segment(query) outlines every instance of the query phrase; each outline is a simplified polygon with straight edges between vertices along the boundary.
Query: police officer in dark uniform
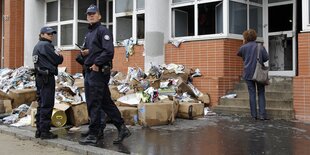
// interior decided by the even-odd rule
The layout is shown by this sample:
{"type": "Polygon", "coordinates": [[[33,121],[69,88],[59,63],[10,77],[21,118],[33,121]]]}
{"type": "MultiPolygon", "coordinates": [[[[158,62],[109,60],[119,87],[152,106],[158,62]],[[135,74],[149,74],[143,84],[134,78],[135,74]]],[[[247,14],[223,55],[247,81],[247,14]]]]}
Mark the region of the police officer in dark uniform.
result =
{"type": "MultiPolygon", "coordinates": [[[[101,115],[100,122],[100,129],[98,134],[98,138],[101,139],[105,136],[104,135],[103,132],[106,126],[106,115],[104,111],[102,110],[104,109],[100,109],[100,117],[101,115]]],[[[82,71],[83,76],[85,79],[86,66],[84,66],[84,57],[81,53],[77,55],[76,60],[80,65],[82,65],[83,70],[82,71]]],[[[89,135],[89,130],[85,132],[81,132],[81,137],[85,137],[89,135]]],[[[81,46],[77,46],[80,48],[81,52],[86,48],[84,48],[85,42],[81,48],[81,46]]],[[[88,113],[90,116],[90,112],[88,108],[88,113]]]]}
{"type": "Polygon", "coordinates": [[[53,139],[59,137],[51,132],[50,133],[50,128],[52,111],[54,106],[55,94],[55,80],[54,75],[58,75],[58,71],[57,66],[63,62],[63,56],[55,50],[54,46],[52,43],[53,38],[53,34],[58,33],[50,27],[42,27],[40,31],[39,37],[39,41],[34,48],[32,56],[35,69],[35,74],[37,93],[37,97],[38,105],[36,117],[36,124],[37,130],[35,134],[35,138],[48,139],[53,139]]]}
{"type": "Polygon", "coordinates": [[[111,33],[105,27],[101,25],[100,21],[101,17],[100,13],[98,9],[95,5],[91,5],[87,10],[87,19],[89,23],[88,32],[85,38],[85,46],[86,50],[81,51],[85,59],[84,64],[86,69],[84,82],[86,99],[87,104],[90,114],[89,134],[87,137],[80,139],[79,143],[83,145],[96,145],[98,141],[98,137],[97,137],[100,127],[100,109],[102,108],[111,120],[118,130],[118,138],[113,141],[114,144],[122,143],[123,139],[129,137],[131,134],[129,130],[125,125],[122,117],[120,112],[112,100],[110,91],[108,85],[110,78],[113,56],[114,58],[114,50],[113,39],[111,33]]]}

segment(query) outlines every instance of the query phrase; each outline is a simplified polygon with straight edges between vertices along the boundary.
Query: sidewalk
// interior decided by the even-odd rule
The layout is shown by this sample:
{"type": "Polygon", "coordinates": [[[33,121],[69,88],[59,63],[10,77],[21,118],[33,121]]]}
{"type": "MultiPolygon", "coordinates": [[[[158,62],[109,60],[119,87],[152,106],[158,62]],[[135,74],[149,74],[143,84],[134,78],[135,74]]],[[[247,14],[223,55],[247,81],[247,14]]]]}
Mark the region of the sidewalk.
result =
{"type": "Polygon", "coordinates": [[[173,125],[156,126],[149,128],[144,128],[140,126],[128,126],[132,133],[131,137],[127,139],[120,145],[116,145],[112,144],[113,139],[117,136],[116,128],[109,123],[104,133],[104,138],[97,147],[79,145],[77,141],[79,140],[81,131],[87,130],[87,126],[83,126],[78,132],[71,132],[66,128],[53,128],[53,132],[59,135],[60,138],[53,140],[40,140],[34,138],[34,134],[35,128],[31,127],[26,127],[18,128],[1,125],[0,130],[3,133],[14,135],[23,139],[28,139],[46,145],[54,146],[81,154],[120,154],[124,153],[129,154],[184,155],[209,155],[220,155],[227,154],[231,155],[238,154],[268,154],[273,155],[282,154],[280,155],[292,154],[305,155],[310,154],[310,124],[293,121],[274,120],[266,121],[254,121],[248,118],[244,118],[225,116],[210,116],[212,117],[203,118],[196,120],[191,120],[177,119],[173,125]]]}

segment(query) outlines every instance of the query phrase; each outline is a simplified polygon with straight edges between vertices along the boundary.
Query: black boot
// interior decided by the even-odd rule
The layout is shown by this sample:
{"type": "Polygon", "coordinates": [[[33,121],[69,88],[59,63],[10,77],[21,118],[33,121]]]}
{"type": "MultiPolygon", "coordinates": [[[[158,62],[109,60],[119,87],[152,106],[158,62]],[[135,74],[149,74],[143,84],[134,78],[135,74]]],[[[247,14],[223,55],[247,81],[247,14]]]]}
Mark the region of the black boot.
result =
{"type": "Polygon", "coordinates": [[[40,138],[41,134],[41,133],[38,129],[35,133],[35,138],[40,138]]]}
{"type": "MultiPolygon", "coordinates": [[[[103,130],[99,130],[98,137],[98,139],[103,139],[104,135],[103,130]]],[[[88,130],[84,132],[81,132],[81,137],[87,137],[89,134],[89,130],[88,130]]]]}
{"type": "Polygon", "coordinates": [[[97,136],[90,134],[88,136],[84,138],[79,140],[79,144],[84,145],[89,145],[96,146],[96,145],[98,141],[98,140],[97,136]]]}
{"type": "Polygon", "coordinates": [[[48,131],[49,132],[41,132],[40,138],[43,139],[53,139],[58,138],[58,135],[57,135],[53,133],[48,131]]]}
{"type": "Polygon", "coordinates": [[[122,142],[123,140],[131,135],[131,133],[127,127],[126,128],[125,124],[123,124],[119,127],[118,128],[118,138],[113,141],[113,144],[118,144],[122,142]]]}

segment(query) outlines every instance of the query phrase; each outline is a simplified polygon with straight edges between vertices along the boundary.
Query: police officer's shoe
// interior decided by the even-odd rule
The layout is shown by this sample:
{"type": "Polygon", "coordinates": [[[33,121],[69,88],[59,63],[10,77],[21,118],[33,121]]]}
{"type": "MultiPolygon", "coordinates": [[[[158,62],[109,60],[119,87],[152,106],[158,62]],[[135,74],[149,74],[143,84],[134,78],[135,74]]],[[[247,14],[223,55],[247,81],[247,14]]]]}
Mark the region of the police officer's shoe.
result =
{"type": "Polygon", "coordinates": [[[98,141],[98,140],[97,136],[90,134],[84,138],[79,140],[79,144],[84,145],[89,145],[96,146],[96,145],[98,141]]]}
{"type": "Polygon", "coordinates": [[[40,138],[41,134],[41,132],[37,130],[35,133],[35,138],[40,138]]]}
{"type": "Polygon", "coordinates": [[[40,137],[42,139],[53,139],[58,138],[58,135],[55,134],[51,132],[41,132],[40,137]]]}
{"type": "MultiPolygon", "coordinates": [[[[103,130],[99,130],[98,137],[98,139],[103,139],[104,135],[103,130]]],[[[82,132],[81,133],[81,137],[87,137],[89,134],[89,130],[82,132]]]]}
{"type": "Polygon", "coordinates": [[[118,133],[119,131],[118,136],[118,138],[113,141],[113,144],[117,144],[121,143],[124,139],[130,136],[131,134],[130,130],[124,125],[126,124],[122,124],[119,128],[118,126],[118,133]]]}

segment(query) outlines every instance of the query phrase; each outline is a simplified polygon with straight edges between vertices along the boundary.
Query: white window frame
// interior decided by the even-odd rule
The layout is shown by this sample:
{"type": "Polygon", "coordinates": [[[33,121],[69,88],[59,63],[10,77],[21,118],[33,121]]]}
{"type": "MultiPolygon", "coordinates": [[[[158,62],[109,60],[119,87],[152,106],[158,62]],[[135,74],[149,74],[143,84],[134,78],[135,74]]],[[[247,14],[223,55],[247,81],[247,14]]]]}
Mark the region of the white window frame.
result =
{"type": "Polygon", "coordinates": [[[224,4],[228,1],[227,0],[195,0],[192,2],[185,2],[173,3],[173,0],[170,0],[170,4],[171,4],[169,8],[170,10],[170,30],[169,39],[172,40],[182,40],[186,41],[201,40],[214,39],[223,38],[227,38],[227,31],[228,33],[227,26],[227,12],[225,8],[227,8],[227,4],[224,4]],[[198,35],[198,17],[197,19],[198,13],[198,5],[200,4],[216,2],[219,2],[222,1],[223,5],[223,33],[213,34],[202,35],[198,35]],[[192,36],[172,37],[172,33],[174,32],[173,13],[172,9],[180,7],[189,6],[191,6],[194,5],[194,35],[192,36]]]}
{"type": "MultiPolygon", "coordinates": [[[[57,26],[57,41],[58,41],[56,46],[61,48],[63,50],[80,50],[75,45],[78,41],[78,23],[88,23],[87,20],[78,20],[78,11],[81,11],[79,10],[78,9],[78,0],[72,0],[74,1],[73,14],[73,18],[72,20],[60,21],[60,9],[61,0],[45,0],[44,9],[45,10],[44,15],[45,13],[44,20],[45,26],[57,26]],[[73,28],[72,41],[72,45],[61,45],[61,27],[62,25],[66,25],[68,24],[72,24],[73,28]],[[47,22],[46,16],[47,4],[49,2],[53,2],[56,1],[58,2],[58,14],[57,21],[55,22],[47,22]]],[[[114,18],[112,18],[112,22],[109,22],[109,2],[113,1],[112,2],[114,6],[114,4],[113,0],[108,0],[104,2],[106,2],[106,6],[105,10],[107,10],[106,15],[106,22],[102,22],[102,24],[106,26],[107,28],[112,25],[113,25],[114,18]]],[[[102,2],[104,1],[97,0],[96,1],[97,6],[99,3],[99,1],[102,2]]]]}
{"type": "MultiPolygon", "coordinates": [[[[138,41],[138,44],[144,44],[144,39],[137,39],[137,21],[138,23],[137,15],[142,14],[146,15],[145,14],[145,6],[144,9],[138,9],[137,6],[138,0],[133,0],[133,8],[131,12],[124,12],[116,13],[116,4],[114,1],[113,6],[113,29],[114,45],[121,45],[119,42],[118,44],[116,39],[117,31],[117,24],[116,19],[120,17],[131,16],[132,18],[132,37],[133,39],[138,41]]],[[[128,37],[127,39],[129,39],[128,37]]]]}
{"type": "Polygon", "coordinates": [[[302,27],[303,31],[310,31],[310,17],[309,13],[310,15],[310,10],[309,6],[310,0],[302,0],[302,27]]]}
{"type": "MultiPolygon", "coordinates": [[[[237,34],[229,33],[229,4],[230,0],[222,0],[223,6],[223,33],[215,34],[202,35],[198,35],[198,17],[197,19],[198,13],[198,4],[217,2],[222,1],[220,0],[196,0],[192,2],[185,2],[175,3],[175,4],[170,0],[170,21],[170,32],[169,36],[170,36],[169,40],[181,40],[179,39],[186,41],[200,40],[217,39],[225,38],[238,39],[242,40],[243,38],[242,34],[237,34]],[[173,15],[172,9],[175,8],[186,6],[191,6],[189,5],[194,5],[195,9],[194,26],[194,36],[173,37],[172,38],[173,28],[173,19],[172,13],[173,15]]],[[[247,4],[247,30],[249,27],[249,5],[258,6],[262,8],[262,10],[264,9],[263,5],[265,3],[261,4],[255,3],[248,0],[231,0],[240,3],[247,4]]],[[[256,39],[259,41],[263,41],[264,32],[262,29],[263,32],[263,36],[256,39]]],[[[262,23],[264,26],[265,22],[263,16],[262,23]]]]}

